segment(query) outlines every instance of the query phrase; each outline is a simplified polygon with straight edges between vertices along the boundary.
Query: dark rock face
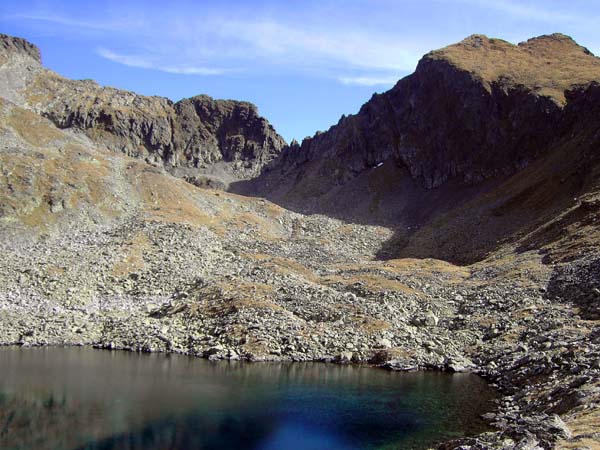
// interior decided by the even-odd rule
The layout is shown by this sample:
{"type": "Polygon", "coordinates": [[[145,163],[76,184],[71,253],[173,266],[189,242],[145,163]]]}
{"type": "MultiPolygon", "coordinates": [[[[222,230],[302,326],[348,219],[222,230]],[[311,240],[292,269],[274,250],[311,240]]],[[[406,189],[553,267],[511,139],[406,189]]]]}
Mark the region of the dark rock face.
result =
{"type": "Polygon", "coordinates": [[[230,163],[230,174],[236,178],[245,178],[258,174],[263,165],[274,158],[286,144],[267,121],[259,115],[255,106],[246,102],[215,100],[207,96],[199,96],[174,103],[165,98],[140,96],[132,93],[109,88],[102,88],[90,81],[74,81],[48,77],[33,87],[29,99],[36,99],[40,97],[44,99],[33,104],[34,108],[61,128],[73,128],[84,130],[89,137],[104,144],[113,149],[169,168],[192,169],[204,168],[218,162],[230,163]]]}
{"type": "Polygon", "coordinates": [[[218,100],[202,95],[174,103],[166,98],[140,95],[130,92],[101,86],[90,80],[68,80],[40,67],[40,50],[25,40],[2,35],[0,39],[0,66],[8,61],[27,60],[16,67],[12,67],[9,73],[11,77],[17,72],[26,74],[24,86],[20,86],[4,74],[0,78],[0,85],[6,85],[8,90],[22,90],[25,106],[50,119],[58,128],[82,130],[93,140],[113,150],[163,166],[175,174],[185,177],[192,176],[213,164],[224,162],[219,173],[227,181],[256,176],[264,165],[275,157],[286,144],[266,119],[262,118],[252,103],[228,100],[218,100]],[[21,56],[31,56],[33,60],[21,56]]]}
{"type": "Polygon", "coordinates": [[[438,187],[450,178],[459,176],[467,183],[473,183],[500,174],[511,173],[522,167],[556,136],[552,126],[560,116],[560,107],[549,99],[532,95],[526,90],[515,87],[494,86],[490,92],[466,73],[457,71],[447,63],[423,59],[414,75],[401,80],[394,89],[385,94],[374,96],[357,115],[343,120],[329,132],[303,142],[301,150],[309,158],[328,156],[349,158],[351,173],[344,173],[338,181],[343,182],[360,172],[390,158],[407,168],[413,178],[419,178],[426,188],[438,187]],[[334,143],[330,139],[330,132],[335,136],[334,143]]]}
{"type": "Polygon", "coordinates": [[[174,146],[181,149],[186,159],[196,166],[202,162],[215,162],[221,159],[228,162],[239,161],[260,168],[267,162],[273,159],[285,145],[284,141],[264,118],[260,117],[256,108],[253,104],[245,102],[214,100],[207,96],[199,96],[183,100],[174,105],[176,117],[175,127],[174,146]],[[202,155],[203,149],[206,155],[202,155]]]}
{"type": "Polygon", "coordinates": [[[326,132],[304,140],[299,148],[290,147],[281,156],[275,167],[288,177],[308,162],[319,168],[308,176],[327,177],[332,181],[322,192],[347,182],[362,172],[390,159],[404,168],[427,189],[436,188],[453,178],[470,185],[490,178],[512,174],[530,163],[560,135],[557,125],[561,120],[565,102],[564,91],[576,85],[600,79],[600,60],[566,36],[557,34],[536,38],[516,46],[507,42],[482,36],[472,36],[457,44],[425,55],[419,63],[415,73],[401,80],[390,91],[372,97],[356,115],[343,118],[326,132]]]}
{"type": "Polygon", "coordinates": [[[472,36],[459,43],[424,55],[414,74],[401,80],[389,91],[372,97],[355,116],[344,117],[327,131],[288,147],[253,182],[235,184],[233,189],[241,193],[261,195],[288,208],[304,213],[321,213],[360,223],[384,224],[395,228],[397,234],[384,245],[378,257],[440,258],[462,264],[479,261],[504,242],[516,242],[531,233],[522,249],[541,248],[551,242],[559,242],[563,233],[561,226],[569,217],[554,221],[559,213],[572,207],[573,199],[596,189],[591,183],[597,178],[599,126],[598,111],[600,60],[565,35],[556,34],[532,39],[518,45],[482,36],[472,36]],[[552,225],[536,230],[545,221],[552,225]]]}

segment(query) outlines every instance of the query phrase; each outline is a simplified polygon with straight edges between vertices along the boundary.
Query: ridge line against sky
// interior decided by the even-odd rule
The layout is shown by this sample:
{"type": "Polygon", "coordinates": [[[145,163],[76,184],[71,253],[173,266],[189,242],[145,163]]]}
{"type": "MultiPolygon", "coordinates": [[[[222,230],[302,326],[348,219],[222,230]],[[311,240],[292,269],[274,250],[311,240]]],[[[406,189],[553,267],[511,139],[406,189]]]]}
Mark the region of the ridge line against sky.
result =
{"type": "Polygon", "coordinates": [[[426,52],[458,41],[471,34],[480,33],[508,40],[515,43],[537,35],[558,32],[569,34],[596,54],[600,47],[596,31],[600,18],[600,5],[595,6],[583,0],[562,1],[470,0],[320,0],[290,1],[261,0],[253,2],[237,1],[177,1],[169,3],[137,0],[126,2],[112,0],[89,4],[77,1],[4,0],[0,5],[1,32],[28,38],[41,47],[45,64],[65,76],[76,78],[94,78],[98,82],[147,94],[166,96],[174,100],[203,93],[216,97],[253,101],[286,139],[300,139],[335,123],[342,114],[354,113],[374,92],[387,90],[399,79],[413,71],[420,57],[426,52]]]}

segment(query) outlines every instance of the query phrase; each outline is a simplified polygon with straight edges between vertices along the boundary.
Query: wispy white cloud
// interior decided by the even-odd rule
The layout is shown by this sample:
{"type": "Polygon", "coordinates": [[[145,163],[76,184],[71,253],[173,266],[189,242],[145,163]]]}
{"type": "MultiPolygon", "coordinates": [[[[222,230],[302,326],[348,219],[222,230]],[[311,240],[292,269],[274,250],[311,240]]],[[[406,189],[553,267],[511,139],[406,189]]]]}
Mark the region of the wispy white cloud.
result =
{"type": "Polygon", "coordinates": [[[219,24],[217,33],[222,37],[236,39],[245,48],[252,51],[251,56],[264,55],[288,62],[293,59],[296,64],[313,65],[341,65],[359,68],[400,71],[412,69],[418,60],[418,55],[404,46],[402,37],[388,34],[382,35],[372,31],[350,30],[345,27],[332,26],[327,29],[309,25],[300,27],[274,21],[237,22],[226,21],[219,24]]]}
{"type": "Polygon", "coordinates": [[[133,31],[144,27],[145,21],[140,18],[128,17],[92,20],[88,19],[85,20],[78,18],[57,14],[40,12],[38,13],[25,13],[11,14],[2,16],[2,20],[13,21],[28,21],[59,25],[70,28],[93,31],[104,32],[122,32],[126,30],[133,31]]]}
{"type": "Polygon", "coordinates": [[[492,9],[509,15],[515,17],[542,22],[562,25],[566,23],[585,25],[595,23],[597,26],[597,18],[579,14],[572,14],[572,8],[562,9],[556,8],[555,4],[546,1],[534,4],[530,2],[507,0],[441,0],[444,2],[466,4],[487,9],[492,9]]]}
{"type": "Polygon", "coordinates": [[[338,77],[338,81],[346,85],[376,86],[379,85],[393,85],[398,81],[398,77],[394,76],[384,77],[377,77],[362,76],[358,77],[338,77]]]}
{"type": "Polygon", "coordinates": [[[189,75],[218,75],[224,73],[222,69],[217,69],[204,67],[190,66],[164,65],[155,61],[155,58],[147,56],[135,55],[127,55],[119,54],[104,48],[100,48],[96,50],[100,56],[111,61],[132,67],[156,70],[169,73],[189,75]]]}
{"type": "Polygon", "coordinates": [[[178,11],[157,16],[150,14],[136,18],[133,23],[118,17],[108,16],[89,20],[57,14],[38,13],[13,15],[12,19],[33,21],[70,28],[73,33],[104,33],[106,38],[97,52],[101,57],[124,65],[172,73],[200,75],[268,71],[300,72],[322,77],[338,79],[341,83],[367,85],[390,84],[398,78],[397,74],[413,70],[422,51],[406,44],[400,36],[333,23],[297,23],[281,17],[261,16],[226,17],[213,14],[199,15],[178,11]],[[351,73],[357,71],[374,73],[359,77],[337,77],[339,73],[351,73]]]}
{"type": "MultiPolygon", "coordinates": [[[[63,11],[34,11],[1,17],[6,20],[32,21],[41,26],[54,27],[62,33],[67,27],[73,35],[93,34],[102,48],[97,51],[100,56],[120,64],[171,73],[197,75],[215,75],[231,73],[293,73],[338,80],[343,84],[370,86],[393,84],[401,76],[413,70],[422,54],[448,42],[441,38],[429,39],[440,34],[434,29],[427,29],[428,36],[412,28],[376,26],[379,22],[366,20],[350,13],[346,17],[337,5],[334,14],[322,11],[303,12],[301,16],[285,13],[285,8],[265,13],[242,7],[241,11],[226,7],[211,8],[204,7],[157,8],[151,5],[142,11],[124,6],[116,12],[105,11],[97,16],[82,14],[73,16],[63,11]]],[[[565,8],[561,2],[502,0],[429,0],[441,10],[470,9],[475,17],[483,12],[496,11],[504,18],[511,17],[538,24],[538,30],[551,23],[557,31],[564,31],[568,23],[572,29],[596,28],[598,18],[594,14],[584,15],[581,8],[565,8]]],[[[401,16],[402,8],[397,0],[370,0],[361,6],[361,11],[367,11],[367,4],[376,3],[371,9],[389,12],[388,17],[401,16]]],[[[510,29],[507,37],[523,37],[520,30],[510,29]]],[[[481,29],[464,31],[465,36],[481,29]]],[[[384,24],[386,18],[379,15],[379,21],[384,24]]],[[[348,0],[348,8],[357,1],[348,0]]]]}

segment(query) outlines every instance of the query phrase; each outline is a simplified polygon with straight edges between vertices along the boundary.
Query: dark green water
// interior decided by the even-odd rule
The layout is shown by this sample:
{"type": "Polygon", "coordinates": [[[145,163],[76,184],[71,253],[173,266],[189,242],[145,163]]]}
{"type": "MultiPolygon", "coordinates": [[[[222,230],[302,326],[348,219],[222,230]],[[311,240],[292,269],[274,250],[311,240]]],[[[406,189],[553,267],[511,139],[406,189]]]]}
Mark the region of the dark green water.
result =
{"type": "Polygon", "coordinates": [[[181,356],[151,355],[77,348],[53,348],[37,349],[1,348],[0,353],[0,449],[17,449],[255,449],[259,450],[328,449],[397,449],[422,448],[439,440],[483,431],[484,427],[478,415],[490,410],[493,393],[479,377],[467,374],[413,373],[395,373],[377,369],[314,363],[272,364],[213,362],[181,356]]]}

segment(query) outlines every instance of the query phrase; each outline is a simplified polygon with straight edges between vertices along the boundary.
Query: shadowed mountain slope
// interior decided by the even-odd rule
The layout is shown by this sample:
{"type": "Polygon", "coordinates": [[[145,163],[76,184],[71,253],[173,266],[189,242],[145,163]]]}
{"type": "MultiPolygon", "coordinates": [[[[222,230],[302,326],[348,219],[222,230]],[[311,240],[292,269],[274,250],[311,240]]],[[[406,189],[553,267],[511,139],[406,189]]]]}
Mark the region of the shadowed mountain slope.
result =
{"type": "Polygon", "coordinates": [[[284,206],[303,212],[319,212],[361,223],[384,223],[397,229],[397,237],[382,250],[381,255],[435,257],[460,262],[479,260],[496,248],[499,241],[515,241],[572,204],[574,198],[585,194],[590,187],[598,152],[596,132],[599,125],[595,100],[600,79],[600,60],[567,36],[555,34],[531,39],[518,45],[477,35],[424,56],[413,74],[401,80],[389,91],[372,97],[356,115],[345,117],[327,131],[306,139],[301,145],[288,147],[254,180],[233,185],[233,191],[264,196],[284,206]]]}

